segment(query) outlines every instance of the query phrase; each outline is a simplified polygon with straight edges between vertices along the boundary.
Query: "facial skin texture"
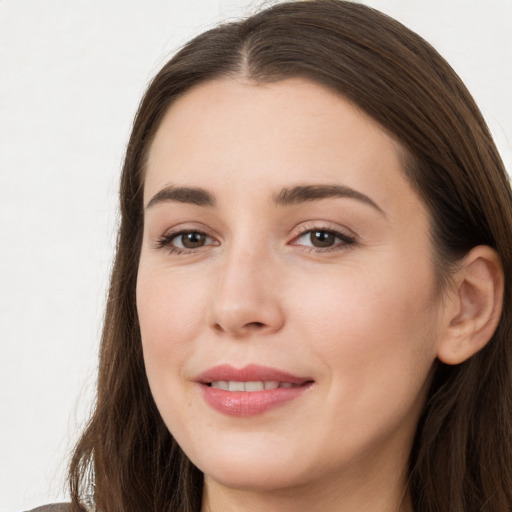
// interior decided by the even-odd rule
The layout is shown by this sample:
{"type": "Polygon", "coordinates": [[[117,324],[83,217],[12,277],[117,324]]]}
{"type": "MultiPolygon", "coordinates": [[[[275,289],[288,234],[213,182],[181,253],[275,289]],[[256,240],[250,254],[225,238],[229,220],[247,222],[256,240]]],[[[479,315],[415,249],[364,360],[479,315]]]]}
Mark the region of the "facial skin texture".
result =
{"type": "Polygon", "coordinates": [[[381,127],[341,97],[311,82],[297,79],[259,85],[240,79],[224,79],[197,86],[177,101],[166,114],[150,150],[144,192],[145,206],[165,187],[200,187],[215,197],[214,207],[170,200],[154,201],[146,210],[137,288],[137,303],[147,375],[157,405],[165,423],[189,458],[205,473],[204,510],[406,511],[411,509],[407,499],[403,500],[407,459],[446,318],[435,282],[427,209],[404,177],[398,145],[381,127]],[[263,414],[238,418],[217,412],[206,403],[196,379],[203,372],[222,363],[240,368],[252,363],[272,367],[315,381],[301,396],[263,414]],[[334,197],[276,206],[272,200],[282,189],[310,185],[341,185],[363,194],[376,204],[356,197],[334,197]],[[180,231],[205,232],[204,245],[180,254],[158,245],[163,236],[180,231]],[[354,240],[349,245],[337,237],[329,250],[312,247],[311,229],[337,231],[354,240]]]}

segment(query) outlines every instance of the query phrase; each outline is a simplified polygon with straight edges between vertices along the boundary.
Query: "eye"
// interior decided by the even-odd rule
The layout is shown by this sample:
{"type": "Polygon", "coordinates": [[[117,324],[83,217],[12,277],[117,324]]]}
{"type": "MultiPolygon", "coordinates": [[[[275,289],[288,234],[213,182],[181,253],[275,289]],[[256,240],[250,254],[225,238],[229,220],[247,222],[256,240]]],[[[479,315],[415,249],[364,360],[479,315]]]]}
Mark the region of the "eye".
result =
{"type": "Polygon", "coordinates": [[[313,250],[317,249],[320,250],[329,250],[340,249],[355,243],[355,239],[352,237],[335,230],[314,228],[316,229],[310,229],[304,232],[294,240],[294,245],[299,245],[310,248],[313,250]]]}
{"type": "Polygon", "coordinates": [[[159,239],[157,243],[158,248],[166,247],[172,253],[176,253],[178,254],[193,251],[202,247],[215,244],[213,238],[205,234],[204,232],[191,230],[192,231],[182,231],[166,234],[159,239]]]}
{"type": "Polygon", "coordinates": [[[187,249],[195,249],[204,246],[207,242],[211,240],[208,236],[201,232],[184,232],[173,237],[174,246],[187,249]]]}

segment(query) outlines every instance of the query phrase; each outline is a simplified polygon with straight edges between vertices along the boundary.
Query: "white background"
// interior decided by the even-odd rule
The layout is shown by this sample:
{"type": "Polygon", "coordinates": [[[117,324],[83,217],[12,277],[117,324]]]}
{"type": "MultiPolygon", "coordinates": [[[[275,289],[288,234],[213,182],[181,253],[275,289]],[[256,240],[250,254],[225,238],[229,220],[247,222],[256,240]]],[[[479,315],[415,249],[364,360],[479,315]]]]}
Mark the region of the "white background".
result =
{"type": "MultiPolygon", "coordinates": [[[[224,19],[254,12],[261,3],[242,0],[0,0],[0,512],[17,512],[48,502],[66,499],[63,487],[68,454],[91,406],[97,351],[117,219],[117,182],[130,125],[139,100],[149,80],[172,52],[194,35],[224,19]]],[[[471,90],[488,121],[509,171],[512,167],[512,0],[367,0],[369,4],[392,15],[424,36],[449,60],[471,90]]]]}

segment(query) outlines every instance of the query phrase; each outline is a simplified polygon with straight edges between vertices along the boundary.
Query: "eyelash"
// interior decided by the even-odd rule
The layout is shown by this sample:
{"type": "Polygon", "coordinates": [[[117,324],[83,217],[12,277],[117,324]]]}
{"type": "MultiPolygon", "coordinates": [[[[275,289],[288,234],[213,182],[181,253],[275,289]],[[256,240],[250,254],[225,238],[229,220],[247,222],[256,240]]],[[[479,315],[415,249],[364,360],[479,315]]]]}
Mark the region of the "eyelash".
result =
{"type": "MultiPolygon", "coordinates": [[[[343,250],[348,248],[356,243],[355,237],[346,234],[334,229],[318,227],[312,228],[304,228],[294,239],[294,241],[298,240],[306,235],[316,232],[331,235],[340,240],[335,245],[321,248],[312,246],[307,246],[295,243],[291,245],[300,245],[307,253],[325,253],[339,250],[343,250]]],[[[173,241],[179,237],[188,234],[195,234],[200,235],[212,240],[212,237],[208,236],[205,232],[198,230],[190,229],[192,230],[182,230],[165,234],[158,239],[156,245],[157,249],[166,249],[170,254],[183,255],[192,253],[206,246],[206,244],[197,248],[181,248],[173,245],[173,241]]],[[[218,243],[214,243],[209,245],[218,245],[218,243]]]]}
{"type": "MultiPolygon", "coordinates": [[[[306,227],[300,230],[302,231],[293,239],[295,241],[309,234],[311,236],[314,232],[332,235],[340,241],[331,246],[322,248],[318,247],[301,245],[304,251],[311,253],[324,253],[342,250],[345,250],[356,243],[356,238],[340,231],[331,228],[315,227],[306,227]]],[[[294,243],[291,245],[300,245],[295,243],[294,243]]]]}
{"type": "MultiPolygon", "coordinates": [[[[176,247],[173,243],[174,240],[181,236],[188,234],[198,234],[210,239],[212,238],[202,231],[193,229],[188,230],[182,230],[165,234],[157,240],[157,248],[161,249],[166,248],[170,254],[175,254],[179,255],[184,254],[194,253],[197,249],[176,247]]],[[[199,249],[203,247],[202,245],[199,249]]]]}

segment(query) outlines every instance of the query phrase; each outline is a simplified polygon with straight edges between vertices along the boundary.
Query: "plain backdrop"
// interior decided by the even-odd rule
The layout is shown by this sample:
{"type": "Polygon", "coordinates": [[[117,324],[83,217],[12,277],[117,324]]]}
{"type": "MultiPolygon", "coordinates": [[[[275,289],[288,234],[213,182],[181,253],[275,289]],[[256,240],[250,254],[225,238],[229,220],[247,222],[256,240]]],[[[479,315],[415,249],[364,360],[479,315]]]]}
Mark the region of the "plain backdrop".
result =
{"type": "MultiPolygon", "coordinates": [[[[252,13],[263,3],[235,0],[0,0],[0,512],[22,511],[41,504],[65,499],[64,477],[68,456],[92,404],[99,339],[117,220],[117,184],[125,145],[137,104],[150,78],[176,49],[193,36],[219,21],[252,13]]],[[[367,0],[369,4],[393,16],[424,36],[446,57],[467,84],[483,111],[510,173],[512,163],[512,0],[480,0],[367,0]]]]}

